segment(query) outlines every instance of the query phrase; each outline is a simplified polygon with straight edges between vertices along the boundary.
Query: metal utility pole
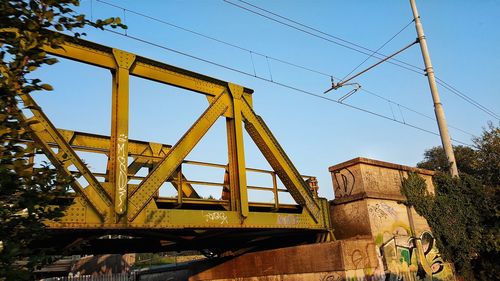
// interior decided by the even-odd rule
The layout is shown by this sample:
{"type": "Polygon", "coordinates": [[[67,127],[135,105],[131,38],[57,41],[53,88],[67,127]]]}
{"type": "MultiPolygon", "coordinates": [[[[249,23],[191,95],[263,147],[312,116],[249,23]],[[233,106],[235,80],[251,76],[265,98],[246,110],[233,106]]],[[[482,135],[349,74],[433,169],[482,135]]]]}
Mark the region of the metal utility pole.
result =
{"type": "Polygon", "coordinates": [[[440,133],[442,144],[449,163],[450,163],[450,172],[453,177],[458,177],[458,171],[449,133],[442,105],[440,101],[439,95],[435,79],[434,71],[432,66],[422,25],[417,9],[415,0],[410,0],[411,7],[413,12],[416,29],[425,65],[425,68],[434,104],[435,113],[440,133]]]}

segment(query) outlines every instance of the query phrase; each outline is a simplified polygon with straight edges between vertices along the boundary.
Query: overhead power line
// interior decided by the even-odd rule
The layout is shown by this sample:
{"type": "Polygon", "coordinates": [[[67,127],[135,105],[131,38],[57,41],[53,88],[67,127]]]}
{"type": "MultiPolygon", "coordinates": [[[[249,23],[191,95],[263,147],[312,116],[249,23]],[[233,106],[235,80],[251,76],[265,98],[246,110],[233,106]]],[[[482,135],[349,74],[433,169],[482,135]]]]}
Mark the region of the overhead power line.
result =
{"type": "MultiPolygon", "coordinates": [[[[250,55],[258,55],[266,58],[266,60],[271,60],[291,66],[327,77],[333,77],[338,80],[334,75],[318,70],[278,58],[261,53],[226,41],[201,33],[193,30],[149,15],[114,4],[106,1],[100,0],[95,0],[98,2],[121,10],[125,13],[126,12],[134,14],[168,26],[173,27],[178,29],[201,37],[207,39],[238,49],[242,51],[249,52],[250,55]]],[[[468,97],[463,94],[466,97],[460,97],[462,98],[476,107],[480,106],[482,105],[476,105],[473,100],[469,101],[468,97]]],[[[453,94],[458,95],[454,90],[441,84],[440,84],[453,94]]],[[[490,115],[492,113],[484,111],[490,115]]],[[[366,50],[371,51],[370,49],[365,48],[366,50]]],[[[478,108],[483,111],[483,108],[478,108]]],[[[497,117],[493,116],[494,117],[498,119],[497,117]]],[[[438,80],[440,79],[436,77],[438,80]]]]}
{"type": "MultiPolygon", "coordinates": [[[[353,105],[341,102],[316,93],[283,83],[271,80],[267,78],[259,76],[255,76],[254,74],[238,69],[231,67],[209,60],[178,50],[137,37],[128,34],[124,34],[110,29],[105,29],[106,31],[140,42],[187,57],[194,59],[244,75],[256,78],[260,80],[264,81],[308,95],[328,101],[359,111],[363,112],[391,121],[434,135],[439,136],[439,134],[430,130],[405,122],[387,116],[370,110],[353,105]]],[[[456,142],[470,147],[470,145],[462,141],[455,139],[451,139],[456,142]]]]}
{"type": "MultiPolygon", "coordinates": [[[[381,60],[387,57],[387,56],[378,52],[378,50],[372,50],[363,46],[341,38],[284,16],[278,14],[248,2],[241,0],[222,0],[225,2],[239,8],[268,19],[296,30],[349,49],[366,55],[370,57],[374,57],[381,60]],[[245,6],[232,2],[233,1],[237,1],[247,6],[245,6]],[[372,54],[377,54],[376,56],[372,54]]],[[[439,86],[440,85],[451,93],[459,97],[468,103],[494,118],[500,121],[500,116],[483,105],[458,90],[441,79],[437,78],[439,86]]],[[[425,75],[425,70],[417,66],[398,59],[393,58],[388,62],[399,67],[418,74],[425,75]]]]}
{"type": "Polygon", "coordinates": [[[437,84],[441,85],[441,86],[449,91],[469,103],[473,105],[484,112],[498,120],[500,120],[500,116],[491,110],[487,108],[471,98],[461,92],[452,86],[441,79],[437,77],[435,77],[437,81],[437,84]]]}
{"type": "Polygon", "coordinates": [[[348,78],[343,78],[340,82],[336,84],[332,83],[332,89],[337,89],[341,87],[343,86],[341,85],[348,85],[347,81],[348,82],[357,77],[367,72],[377,66],[387,61],[393,57],[404,51],[409,48],[418,43],[419,40],[417,39],[403,48],[399,50],[391,55],[378,62],[358,73],[348,78]]]}
{"type": "MultiPolygon", "coordinates": [[[[95,0],[106,5],[107,5],[148,19],[195,35],[210,40],[247,52],[249,52],[253,66],[253,54],[265,57],[268,64],[269,73],[272,81],[272,75],[270,70],[269,59],[281,63],[320,75],[338,80],[342,80],[333,75],[320,70],[314,69],[313,68],[288,61],[265,54],[216,38],[173,23],[139,12],[111,3],[101,0],[95,0]]],[[[362,88],[362,90],[397,106],[402,107],[421,116],[429,117],[424,114],[399,103],[388,99],[362,88]]],[[[388,42],[398,35],[400,33],[409,25],[414,21],[412,21],[393,36],[388,42]]],[[[450,125],[453,128],[470,135],[475,137],[475,135],[471,133],[450,125]]],[[[257,76],[254,69],[254,77],[257,76]]],[[[238,70],[234,69],[234,71],[239,72],[238,70]]],[[[431,119],[435,121],[435,119],[431,117],[431,119]]]]}
{"type": "Polygon", "coordinates": [[[365,59],[359,64],[351,71],[347,74],[340,80],[342,81],[344,80],[356,70],[360,67],[367,61],[371,58],[395,38],[400,34],[409,26],[413,23],[414,20],[412,20],[400,30],[389,39],[381,45],[378,49],[374,51],[365,59]]]}
{"type": "MultiPolygon", "coordinates": [[[[180,26],[152,16],[111,3],[101,0],[96,0],[96,1],[122,10],[157,22],[163,24],[170,26],[213,41],[248,52],[250,55],[254,54],[267,58],[269,73],[271,77],[271,81],[273,81],[268,59],[269,59],[313,73],[327,77],[335,78],[336,80],[340,80],[338,77],[310,67],[301,65],[288,61],[267,55],[223,40],[180,26]]],[[[371,95],[402,108],[424,117],[435,121],[435,118],[429,116],[416,110],[404,105],[376,94],[363,88],[361,90],[371,95]]],[[[450,124],[450,127],[474,137],[475,135],[469,132],[463,130],[450,124]]],[[[240,70],[229,67],[225,66],[231,70],[243,74],[240,70]]],[[[203,62],[214,64],[223,68],[224,66],[215,63],[207,61],[203,62]]],[[[398,31],[391,39],[398,35],[402,31],[398,31]]],[[[254,71],[253,77],[259,78],[254,71]]],[[[403,30],[414,21],[412,21],[402,29],[403,30]]],[[[191,58],[200,59],[193,57],[191,58]]],[[[253,58],[252,63],[253,65],[253,58]]]]}
{"type": "Polygon", "coordinates": [[[297,64],[278,58],[255,51],[220,39],[189,29],[166,21],[137,11],[131,10],[127,8],[111,3],[101,0],[96,0],[97,2],[117,8],[122,10],[157,22],[196,35],[222,44],[228,46],[256,55],[257,55],[291,66],[301,69],[327,77],[331,77],[333,75],[322,71],[316,70],[308,67],[297,64]]]}
{"type": "MultiPolygon", "coordinates": [[[[409,107],[398,103],[386,98],[371,91],[361,88],[360,90],[367,93],[367,94],[372,95],[386,101],[387,102],[395,105],[399,108],[403,108],[407,110],[423,117],[430,120],[435,121],[436,121],[435,117],[425,114],[409,107]]],[[[472,137],[476,137],[476,135],[457,127],[450,124],[448,124],[449,127],[459,131],[472,137]]]]}
{"type": "MultiPolygon", "coordinates": [[[[370,49],[333,35],[327,33],[306,25],[264,9],[244,1],[236,0],[250,6],[287,21],[293,23],[293,24],[288,23],[281,20],[264,14],[233,2],[226,0],[223,1],[239,8],[281,24],[310,35],[337,45],[368,56],[372,55],[374,57],[380,60],[387,58],[385,54],[378,53],[370,49]],[[375,52],[376,56],[371,54],[375,52]]],[[[392,64],[424,76],[424,69],[400,60],[394,58],[388,62],[392,64]]]]}

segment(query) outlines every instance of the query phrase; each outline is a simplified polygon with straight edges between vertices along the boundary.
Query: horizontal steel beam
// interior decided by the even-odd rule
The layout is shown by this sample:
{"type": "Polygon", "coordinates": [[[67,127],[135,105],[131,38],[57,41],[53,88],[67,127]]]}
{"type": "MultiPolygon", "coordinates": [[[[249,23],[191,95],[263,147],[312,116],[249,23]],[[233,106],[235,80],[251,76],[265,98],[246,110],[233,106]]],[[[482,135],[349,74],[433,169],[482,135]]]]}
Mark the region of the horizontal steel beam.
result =
{"type": "MultiPolygon", "coordinates": [[[[213,96],[217,95],[227,88],[228,82],[167,64],[144,57],[140,56],[136,56],[135,63],[131,66],[130,75],[139,77],[170,85],[182,88],[207,95],[213,96]]],[[[73,37],[66,35],[62,35],[66,41],[61,48],[56,49],[49,47],[44,48],[47,53],[68,59],[112,70],[118,69],[113,53],[113,48],[96,43],[73,37]]],[[[247,100],[254,91],[248,88],[244,88],[244,92],[247,100]]]]}
{"type": "MultiPolygon", "coordinates": [[[[250,211],[245,220],[241,220],[240,214],[236,211],[209,210],[170,209],[146,209],[132,222],[127,224],[111,223],[93,223],[88,221],[82,222],[65,217],[60,221],[47,223],[51,228],[58,229],[97,229],[101,228],[118,229],[163,229],[167,230],[182,229],[221,229],[244,228],[291,229],[311,229],[324,230],[330,227],[329,223],[325,220],[314,221],[307,210],[303,210],[298,213],[270,212],[256,212],[250,211]]],[[[328,219],[328,203],[326,199],[320,199],[318,202],[322,213],[321,217],[328,219]]],[[[265,206],[261,203],[254,204],[250,203],[250,206],[261,207],[271,207],[272,203],[265,206]]],[[[168,202],[175,203],[175,198],[170,199],[161,199],[166,203],[168,202]]],[[[211,200],[215,202],[205,202],[209,205],[215,204],[218,200],[211,200]]],[[[200,199],[188,199],[191,201],[203,201],[200,199]]],[[[294,210],[290,205],[290,210],[294,210]]]]}

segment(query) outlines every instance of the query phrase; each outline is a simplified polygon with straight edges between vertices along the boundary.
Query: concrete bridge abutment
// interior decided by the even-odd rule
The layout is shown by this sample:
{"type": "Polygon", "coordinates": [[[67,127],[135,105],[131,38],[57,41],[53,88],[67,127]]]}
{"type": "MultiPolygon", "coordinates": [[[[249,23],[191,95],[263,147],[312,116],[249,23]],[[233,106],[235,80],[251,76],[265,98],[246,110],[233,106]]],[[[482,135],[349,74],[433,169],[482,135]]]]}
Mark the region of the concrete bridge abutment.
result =
{"type": "MultiPolygon", "coordinates": [[[[214,263],[206,262],[193,263],[183,268],[182,273],[178,278],[195,281],[200,280],[312,280],[338,281],[343,280],[402,280],[406,281],[427,280],[455,280],[452,265],[443,261],[437,249],[435,241],[427,221],[413,210],[402,203],[405,199],[400,190],[402,180],[411,172],[417,173],[425,179],[428,185],[429,192],[433,192],[432,171],[425,170],[364,158],[357,158],[335,165],[330,168],[336,198],[330,202],[331,218],[333,224],[336,241],[323,243],[300,245],[291,247],[248,253],[236,257],[220,260],[214,263]]],[[[164,280],[162,279],[150,279],[145,275],[138,280],[164,280]]],[[[178,271],[170,274],[180,274],[178,271]]]]}

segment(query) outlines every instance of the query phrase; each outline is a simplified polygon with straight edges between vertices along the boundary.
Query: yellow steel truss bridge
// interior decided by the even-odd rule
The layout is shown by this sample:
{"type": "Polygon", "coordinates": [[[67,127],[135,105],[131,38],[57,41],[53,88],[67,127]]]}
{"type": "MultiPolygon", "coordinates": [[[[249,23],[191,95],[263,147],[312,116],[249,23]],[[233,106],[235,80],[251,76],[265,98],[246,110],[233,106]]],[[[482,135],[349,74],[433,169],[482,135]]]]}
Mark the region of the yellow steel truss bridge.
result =
{"type": "Polygon", "coordinates": [[[79,246],[79,250],[93,252],[129,252],[192,249],[208,249],[219,252],[280,246],[331,239],[331,224],[327,199],[317,197],[315,178],[300,175],[260,116],[255,113],[252,104],[252,90],[232,83],[223,81],[113,48],[68,36],[62,48],[54,49],[47,47],[46,51],[53,55],[110,70],[112,75],[112,111],[110,136],[99,135],[56,128],[31,96],[19,96],[33,115],[25,120],[29,127],[32,143],[45,154],[60,174],[67,176],[77,176],[82,179],[71,183],[72,195],[58,200],[68,200],[72,203],[61,220],[45,222],[57,234],[52,241],[45,241],[63,247],[79,246]],[[129,139],[129,79],[130,75],[180,88],[205,95],[209,105],[203,113],[175,144],[169,145],[129,139]],[[228,165],[187,161],[186,157],[219,118],[225,118],[226,124],[228,165]],[[272,171],[246,168],[243,143],[243,130],[247,131],[272,168],[272,171]],[[225,177],[218,182],[188,180],[182,170],[186,165],[209,166],[223,170],[225,177]],[[107,159],[106,173],[92,173],[77,152],[104,154],[107,159]],[[221,199],[203,199],[192,185],[220,186],[221,199]],[[253,203],[248,201],[248,190],[263,190],[273,194],[274,203],[253,203]],[[268,187],[247,185],[247,171],[266,174],[272,182],[268,187]],[[169,182],[177,191],[177,197],[161,197],[158,191],[165,182],[169,182]],[[297,204],[281,204],[278,195],[288,192],[297,204]],[[142,168],[149,170],[146,176],[137,175],[142,168]],[[278,178],[285,188],[278,187],[278,178]],[[109,236],[116,239],[102,239],[109,236]]]}

